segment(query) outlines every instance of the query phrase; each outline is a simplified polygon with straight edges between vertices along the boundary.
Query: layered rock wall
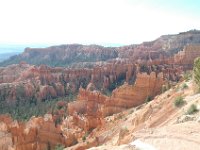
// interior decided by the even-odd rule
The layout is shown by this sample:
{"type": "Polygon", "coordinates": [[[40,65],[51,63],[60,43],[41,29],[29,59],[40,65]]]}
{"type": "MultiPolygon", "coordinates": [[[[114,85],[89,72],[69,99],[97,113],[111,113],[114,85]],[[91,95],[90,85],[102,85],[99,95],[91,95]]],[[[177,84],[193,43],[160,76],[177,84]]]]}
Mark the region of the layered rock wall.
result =
{"type": "Polygon", "coordinates": [[[33,66],[26,64],[15,65],[9,66],[5,68],[0,68],[0,98],[7,101],[14,101],[17,99],[30,99],[45,100],[53,98],[61,97],[65,96],[69,94],[73,94],[78,91],[79,87],[82,86],[85,88],[90,82],[99,89],[109,89],[111,85],[119,80],[124,80],[129,81],[133,80],[133,76],[135,69],[135,64],[128,64],[118,61],[120,62],[113,62],[103,66],[98,66],[92,69],[75,69],[57,68],[52,68],[44,65],[38,66],[40,67],[33,66]]]}
{"type": "Polygon", "coordinates": [[[174,63],[180,65],[184,66],[186,70],[187,69],[192,69],[194,62],[195,58],[199,57],[200,55],[200,45],[198,44],[194,45],[189,45],[184,47],[183,51],[178,52],[174,57],[174,63]]]}
{"type": "Polygon", "coordinates": [[[145,99],[153,97],[161,92],[161,88],[164,83],[164,78],[162,73],[157,73],[153,72],[148,75],[147,73],[139,73],[138,72],[136,81],[134,85],[130,85],[126,84],[118,88],[112,92],[112,96],[108,97],[103,95],[99,92],[95,91],[89,91],[81,88],[79,91],[79,94],[76,101],[68,104],[68,114],[74,117],[77,123],[77,126],[88,130],[92,128],[94,128],[102,124],[103,123],[101,119],[109,115],[120,112],[128,108],[134,107],[139,105],[145,102],[145,99]],[[77,117],[80,115],[84,115],[85,123],[80,123],[81,117],[77,117]]]}
{"type": "Polygon", "coordinates": [[[27,123],[21,123],[16,121],[12,121],[12,122],[8,124],[2,118],[0,121],[1,124],[4,124],[5,128],[3,132],[3,129],[0,130],[5,134],[1,136],[7,136],[2,139],[0,139],[0,147],[1,147],[6,150],[5,147],[13,148],[15,150],[35,150],[54,149],[56,145],[60,145],[69,146],[75,144],[76,140],[74,136],[75,135],[65,133],[60,127],[61,126],[55,126],[55,124],[53,120],[51,115],[46,115],[43,119],[42,117],[36,118],[34,117],[30,119],[27,123]],[[9,145],[4,145],[7,143],[9,145]]]}
{"type": "Polygon", "coordinates": [[[113,91],[112,96],[106,101],[104,106],[103,109],[104,109],[103,114],[104,116],[111,115],[115,113],[119,112],[128,108],[134,107],[139,105],[145,102],[146,99],[154,98],[153,97],[161,92],[161,88],[164,83],[164,78],[162,73],[156,74],[155,72],[151,72],[149,76],[147,73],[139,73],[138,72],[136,81],[134,85],[127,85],[127,84],[120,87],[113,91]]]}

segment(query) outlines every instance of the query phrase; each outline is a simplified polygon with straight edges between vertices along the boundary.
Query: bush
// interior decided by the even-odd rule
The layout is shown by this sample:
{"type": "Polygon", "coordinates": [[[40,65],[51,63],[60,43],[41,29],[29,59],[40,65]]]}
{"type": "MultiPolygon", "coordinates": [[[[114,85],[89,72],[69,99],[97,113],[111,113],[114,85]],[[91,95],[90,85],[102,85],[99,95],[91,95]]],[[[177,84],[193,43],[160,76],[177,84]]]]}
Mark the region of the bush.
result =
{"type": "Polygon", "coordinates": [[[82,141],[85,142],[87,137],[89,134],[87,131],[83,137],[82,136],[82,141]]]}
{"type": "Polygon", "coordinates": [[[55,148],[55,150],[63,150],[64,148],[64,146],[62,145],[57,145],[55,148]]]}
{"type": "Polygon", "coordinates": [[[186,113],[190,115],[195,113],[198,112],[197,106],[194,104],[192,104],[187,111],[188,112],[186,113]]]}
{"type": "Polygon", "coordinates": [[[200,58],[196,58],[194,64],[193,70],[194,76],[194,80],[198,87],[198,88],[200,92],[200,58]]]}
{"type": "Polygon", "coordinates": [[[183,90],[188,88],[188,86],[185,82],[182,87],[183,90]]]}
{"type": "Polygon", "coordinates": [[[182,96],[180,96],[176,98],[174,102],[174,104],[176,107],[180,107],[184,105],[185,102],[182,96]]]}
{"type": "Polygon", "coordinates": [[[145,100],[146,103],[150,102],[152,99],[152,97],[151,96],[147,96],[145,100]]]}
{"type": "Polygon", "coordinates": [[[83,136],[82,139],[83,142],[87,141],[86,140],[86,136],[83,136]]]}

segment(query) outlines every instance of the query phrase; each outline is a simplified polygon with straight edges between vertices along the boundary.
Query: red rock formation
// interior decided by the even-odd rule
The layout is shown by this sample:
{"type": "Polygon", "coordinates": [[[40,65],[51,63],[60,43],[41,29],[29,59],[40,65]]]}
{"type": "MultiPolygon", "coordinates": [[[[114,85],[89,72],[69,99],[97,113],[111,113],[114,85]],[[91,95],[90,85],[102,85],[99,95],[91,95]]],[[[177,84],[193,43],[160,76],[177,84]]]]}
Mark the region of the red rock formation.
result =
{"type": "Polygon", "coordinates": [[[106,101],[105,102],[102,113],[103,113],[103,116],[105,116],[113,114],[119,112],[128,108],[134,107],[144,103],[145,99],[149,97],[153,97],[161,92],[161,88],[164,83],[164,78],[162,73],[157,74],[154,72],[153,72],[148,75],[145,73],[139,73],[138,72],[136,81],[134,85],[128,85],[126,84],[120,87],[113,91],[111,98],[110,98],[106,101]]]}
{"type": "Polygon", "coordinates": [[[108,97],[103,95],[99,92],[95,91],[90,91],[80,88],[79,90],[79,94],[76,101],[68,104],[68,114],[74,117],[75,123],[80,128],[86,129],[86,131],[90,129],[95,128],[103,123],[102,118],[112,114],[120,112],[125,109],[137,106],[143,103],[147,97],[153,97],[159,93],[161,92],[161,88],[164,83],[163,73],[155,74],[157,73],[153,72],[149,75],[145,73],[139,73],[138,72],[136,81],[134,85],[128,85],[126,84],[114,90],[111,97],[108,97]],[[83,117],[79,117],[79,113],[84,115],[84,119],[80,119],[83,117]]]}
{"type": "Polygon", "coordinates": [[[190,31],[189,31],[181,33],[174,35],[164,35],[160,37],[153,41],[148,42],[144,42],[140,44],[134,45],[125,46],[117,48],[118,50],[118,57],[123,58],[129,58],[133,60],[137,60],[141,59],[143,60],[147,60],[151,58],[152,60],[157,59],[159,59],[161,53],[164,57],[168,57],[172,54],[175,54],[177,50],[178,51],[182,50],[184,47],[185,46],[189,44],[191,45],[200,43],[200,32],[197,30],[192,30],[190,31]]]}
{"type": "Polygon", "coordinates": [[[69,134],[71,133],[66,133],[58,126],[56,127],[51,115],[47,115],[43,117],[45,118],[40,117],[38,118],[33,117],[26,123],[22,123],[15,121],[12,122],[8,124],[6,120],[9,120],[9,118],[2,118],[2,116],[0,122],[1,124],[0,133],[3,132],[8,135],[7,136],[3,142],[0,138],[0,147],[3,147],[3,143],[9,142],[9,146],[14,148],[14,150],[43,150],[49,148],[53,149],[56,145],[60,144],[66,146],[70,146],[74,144],[76,140],[74,136],[75,135],[69,134]],[[5,126],[2,128],[3,124],[5,126]],[[11,140],[9,140],[9,136],[11,140]]]}
{"type": "MultiPolygon", "coordinates": [[[[181,70],[191,68],[193,61],[196,57],[200,55],[199,46],[195,45],[196,46],[187,46],[184,50],[173,57],[169,58],[162,52],[150,50],[138,51],[138,57],[134,57],[128,60],[124,59],[119,59],[115,61],[110,62],[101,66],[97,66],[92,69],[67,69],[59,67],[53,68],[42,65],[39,67],[29,65],[25,63],[21,63],[20,65],[12,65],[4,68],[0,68],[0,95],[6,98],[6,100],[15,101],[17,97],[18,90],[22,89],[24,98],[29,98],[34,97],[39,100],[43,100],[53,98],[65,96],[69,94],[77,91],[81,85],[86,87],[88,83],[94,84],[94,87],[100,90],[109,88],[114,83],[121,79],[123,80],[125,79],[127,83],[132,83],[135,81],[136,73],[136,68],[135,63],[138,63],[140,66],[145,65],[149,68],[150,73],[152,70],[152,66],[156,66],[160,68],[160,71],[163,71],[164,75],[167,79],[171,79],[175,81],[179,79],[178,75],[180,75],[181,70]],[[174,64],[179,66],[173,66],[174,64]],[[135,60],[131,59],[135,58],[135,60]],[[185,66],[182,68],[180,67],[185,66]]],[[[149,47],[150,42],[139,47],[144,49],[149,47]]]]}
{"type": "Polygon", "coordinates": [[[178,52],[175,56],[174,54],[174,63],[180,65],[185,66],[183,67],[188,67],[185,69],[192,69],[193,63],[194,63],[194,59],[200,56],[200,46],[199,44],[197,45],[188,45],[184,47],[183,51],[178,52]]]}
{"type": "Polygon", "coordinates": [[[21,97],[25,99],[34,97],[39,100],[43,100],[53,98],[65,96],[71,93],[76,93],[80,86],[81,85],[85,87],[90,83],[99,89],[107,89],[112,84],[118,80],[126,79],[128,81],[132,80],[134,73],[135,68],[133,64],[126,64],[126,62],[120,61],[115,61],[102,66],[91,69],[75,69],[55,68],[51,68],[47,66],[43,65],[39,66],[40,67],[33,66],[26,64],[14,65],[3,68],[0,68],[0,95],[5,97],[6,100],[15,101],[17,97],[21,97]],[[16,94],[21,94],[19,96],[16,94]]]}

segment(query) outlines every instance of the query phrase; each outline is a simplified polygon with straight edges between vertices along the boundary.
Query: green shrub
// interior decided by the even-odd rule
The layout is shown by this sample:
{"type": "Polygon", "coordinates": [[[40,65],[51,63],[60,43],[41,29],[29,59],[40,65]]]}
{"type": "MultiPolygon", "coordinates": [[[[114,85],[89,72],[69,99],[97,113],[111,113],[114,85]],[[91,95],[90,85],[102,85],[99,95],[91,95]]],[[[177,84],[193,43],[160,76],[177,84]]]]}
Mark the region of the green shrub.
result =
{"type": "Polygon", "coordinates": [[[188,86],[185,82],[182,87],[183,90],[188,88],[188,86]]]}
{"type": "Polygon", "coordinates": [[[185,102],[182,96],[180,96],[176,98],[174,102],[174,104],[176,107],[180,107],[184,105],[185,102]]]}
{"type": "Polygon", "coordinates": [[[55,148],[55,150],[63,150],[64,148],[64,146],[59,144],[59,146],[58,144],[55,148]]]}
{"type": "Polygon", "coordinates": [[[83,142],[87,141],[86,140],[86,136],[83,136],[82,139],[83,142]]]}
{"type": "Polygon", "coordinates": [[[200,58],[196,58],[194,64],[193,70],[194,76],[194,80],[198,87],[198,88],[200,92],[200,58]]]}
{"type": "Polygon", "coordinates": [[[197,106],[194,104],[193,104],[188,108],[187,113],[187,114],[191,115],[189,114],[193,114],[197,112],[198,112],[197,106]]]}
{"type": "Polygon", "coordinates": [[[147,103],[151,101],[152,99],[152,97],[151,96],[147,96],[145,100],[145,103],[147,103]]]}
{"type": "Polygon", "coordinates": [[[87,131],[83,137],[82,136],[82,141],[85,142],[87,137],[89,134],[87,131]]]}

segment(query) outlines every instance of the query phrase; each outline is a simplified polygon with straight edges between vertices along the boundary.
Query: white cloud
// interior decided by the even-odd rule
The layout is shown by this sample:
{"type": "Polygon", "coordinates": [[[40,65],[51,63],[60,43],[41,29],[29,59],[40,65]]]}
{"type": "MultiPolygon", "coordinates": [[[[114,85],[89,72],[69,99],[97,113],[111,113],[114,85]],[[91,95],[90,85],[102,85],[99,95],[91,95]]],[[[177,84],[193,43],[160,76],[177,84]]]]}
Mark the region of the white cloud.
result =
{"type": "Polygon", "coordinates": [[[128,3],[131,1],[125,0],[16,0],[0,0],[0,42],[39,43],[54,43],[58,44],[65,43],[121,43],[125,44],[136,43],[146,40],[152,40],[163,34],[174,33],[200,27],[200,20],[180,13],[166,11],[149,4],[135,0],[135,3],[128,3]]]}

